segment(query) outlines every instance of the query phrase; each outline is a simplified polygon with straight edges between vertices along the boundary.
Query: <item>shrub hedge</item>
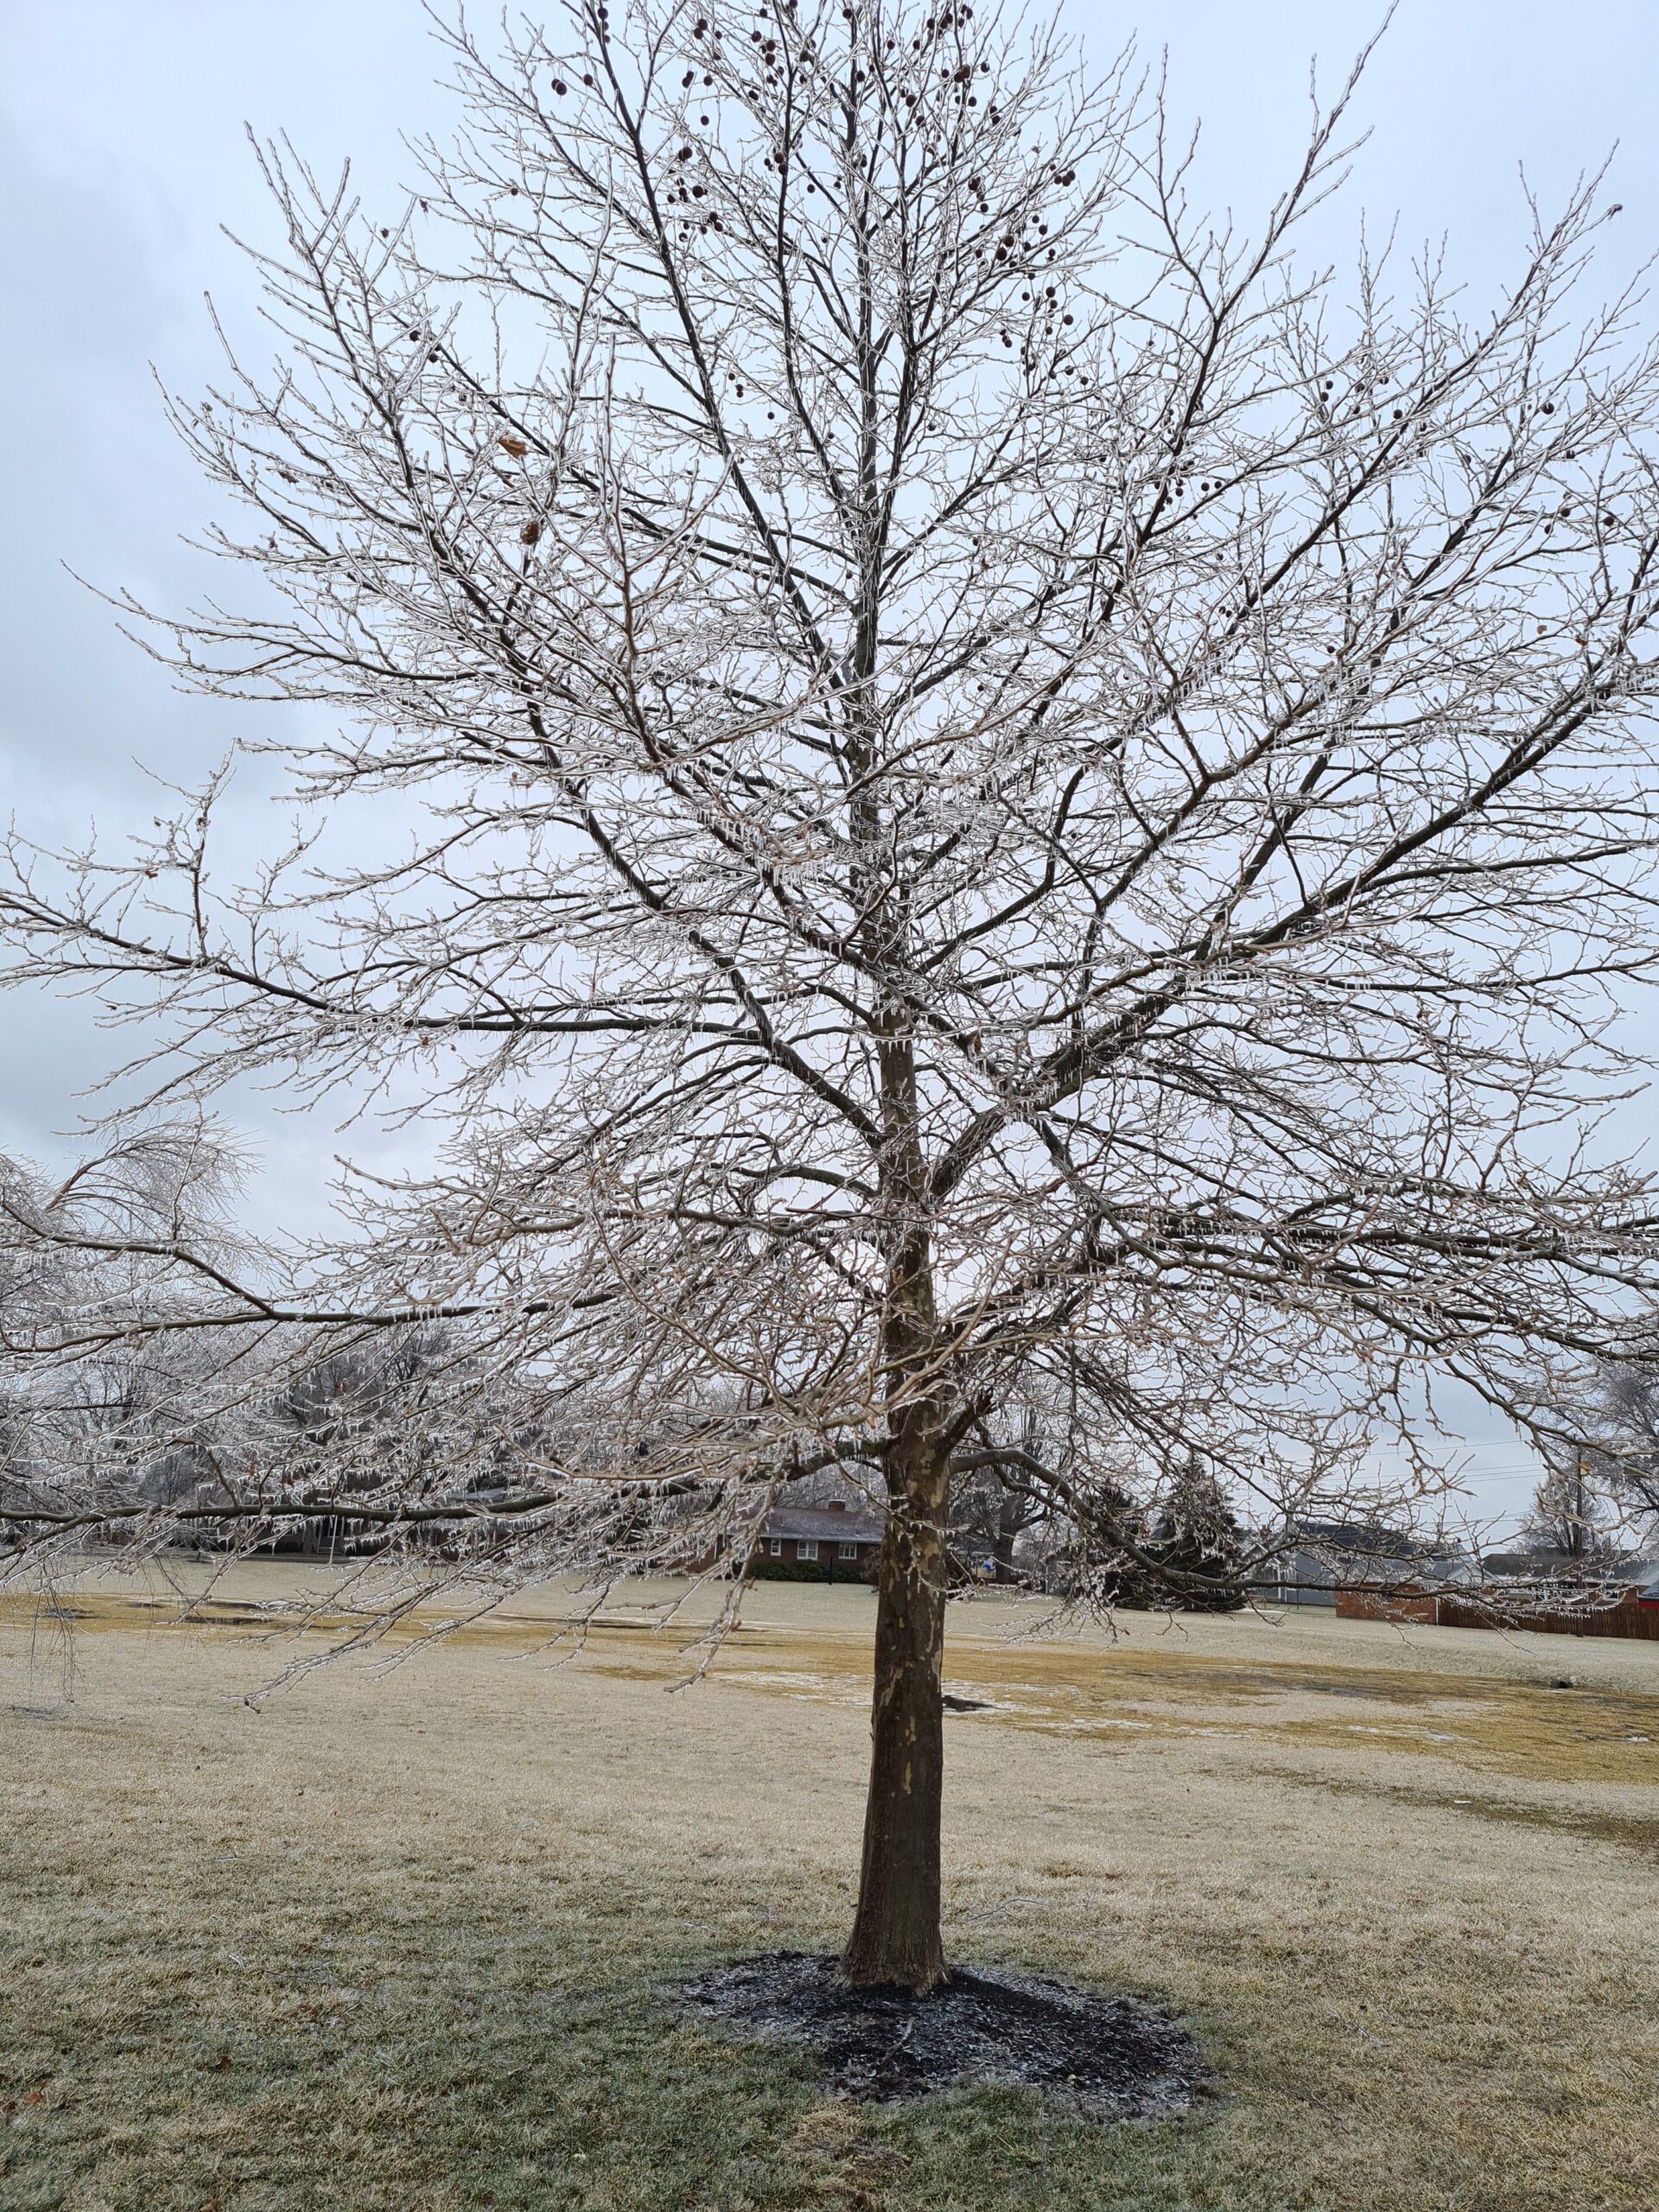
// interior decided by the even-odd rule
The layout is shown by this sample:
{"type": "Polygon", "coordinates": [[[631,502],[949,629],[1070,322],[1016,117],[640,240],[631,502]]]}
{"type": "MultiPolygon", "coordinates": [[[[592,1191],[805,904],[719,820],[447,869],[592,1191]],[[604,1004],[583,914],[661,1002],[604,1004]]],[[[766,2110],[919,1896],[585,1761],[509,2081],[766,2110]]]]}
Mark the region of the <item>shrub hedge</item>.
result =
{"type": "Polygon", "coordinates": [[[871,1583],[871,1573],[856,1562],[836,1560],[794,1560],[752,1556],[747,1565],[747,1573],[752,1579],[804,1582],[871,1583]]]}

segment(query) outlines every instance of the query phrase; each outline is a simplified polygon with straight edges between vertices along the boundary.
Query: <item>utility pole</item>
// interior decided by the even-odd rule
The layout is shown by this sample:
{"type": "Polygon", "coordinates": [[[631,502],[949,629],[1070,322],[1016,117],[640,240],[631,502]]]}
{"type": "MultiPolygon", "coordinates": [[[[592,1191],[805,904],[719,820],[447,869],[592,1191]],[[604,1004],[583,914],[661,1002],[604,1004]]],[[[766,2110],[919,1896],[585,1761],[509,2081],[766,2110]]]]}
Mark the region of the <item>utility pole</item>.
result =
{"type": "Polygon", "coordinates": [[[1581,1451],[1577,1456],[1573,1501],[1569,1522],[1567,1551],[1576,1562],[1583,1558],[1585,1548],[1585,1487],[1586,1470],[1586,1457],[1581,1451]]]}

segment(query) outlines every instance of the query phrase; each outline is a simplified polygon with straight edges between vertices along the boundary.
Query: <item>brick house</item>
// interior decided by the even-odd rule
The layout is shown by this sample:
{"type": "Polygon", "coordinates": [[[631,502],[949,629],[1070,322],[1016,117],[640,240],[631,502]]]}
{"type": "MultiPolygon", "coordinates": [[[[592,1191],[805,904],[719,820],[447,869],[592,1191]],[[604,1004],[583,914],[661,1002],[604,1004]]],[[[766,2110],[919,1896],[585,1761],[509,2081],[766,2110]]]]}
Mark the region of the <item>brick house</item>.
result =
{"type": "MultiPolygon", "coordinates": [[[[769,1570],[819,1568],[824,1580],[874,1580],[883,1528],[879,1518],[868,1511],[837,1500],[822,1507],[777,1506],[766,1516],[755,1535],[749,1554],[749,1571],[765,1579],[769,1570]]],[[[798,1579],[791,1571],[787,1579],[798,1579]]]]}

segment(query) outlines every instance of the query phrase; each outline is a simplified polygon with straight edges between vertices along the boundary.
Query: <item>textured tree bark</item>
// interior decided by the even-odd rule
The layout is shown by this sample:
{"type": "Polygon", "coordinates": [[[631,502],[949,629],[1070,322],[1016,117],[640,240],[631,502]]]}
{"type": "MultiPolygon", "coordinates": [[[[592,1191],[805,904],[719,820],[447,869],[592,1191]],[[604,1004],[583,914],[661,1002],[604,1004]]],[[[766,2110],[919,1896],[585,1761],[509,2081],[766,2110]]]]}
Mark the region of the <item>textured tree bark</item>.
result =
{"type": "Polygon", "coordinates": [[[1014,1548],[1023,1522],[1020,1518],[1019,1501],[1005,1492],[1000,1503],[999,1517],[994,1551],[995,1580],[998,1585],[1010,1585],[1014,1581],[1014,1548]]]}
{"type": "Polygon", "coordinates": [[[942,1949],[940,1844],[943,1777],[942,1662],[945,1593],[944,1524],[948,1473],[944,1452],[918,1436],[900,1478],[892,1478],[888,1517],[880,1556],[875,1645],[872,1756],[857,1910],[842,1967],[855,1985],[887,1984],[923,1993],[947,1980],[942,1949]]]}

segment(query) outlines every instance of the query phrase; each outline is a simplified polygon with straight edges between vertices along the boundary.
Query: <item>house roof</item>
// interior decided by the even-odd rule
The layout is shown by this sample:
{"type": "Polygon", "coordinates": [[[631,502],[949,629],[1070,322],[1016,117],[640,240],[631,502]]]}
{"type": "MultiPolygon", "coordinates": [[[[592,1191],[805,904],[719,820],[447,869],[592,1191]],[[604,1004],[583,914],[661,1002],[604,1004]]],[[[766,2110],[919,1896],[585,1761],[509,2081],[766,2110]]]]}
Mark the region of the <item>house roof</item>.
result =
{"type": "Polygon", "coordinates": [[[1543,1547],[1520,1547],[1485,1554],[1483,1564],[1488,1573],[1502,1578],[1582,1580],[1621,1584],[1641,1588],[1650,1587],[1659,1578],[1659,1562],[1628,1554],[1580,1559],[1560,1548],[1543,1547]]]}
{"type": "Polygon", "coordinates": [[[1396,1560],[1417,1556],[1433,1548],[1405,1532],[1375,1524],[1349,1523],[1317,1520],[1300,1522],[1287,1532],[1296,1541],[1336,1554],[1379,1559],[1396,1560]]]}
{"type": "Polygon", "coordinates": [[[874,1515],[855,1508],[808,1508],[781,1506],[773,1509],[766,1517],[757,1534],[766,1538],[827,1539],[845,1542],[877,1543],[881,1540],[883,1524],[874,1515]]]}

